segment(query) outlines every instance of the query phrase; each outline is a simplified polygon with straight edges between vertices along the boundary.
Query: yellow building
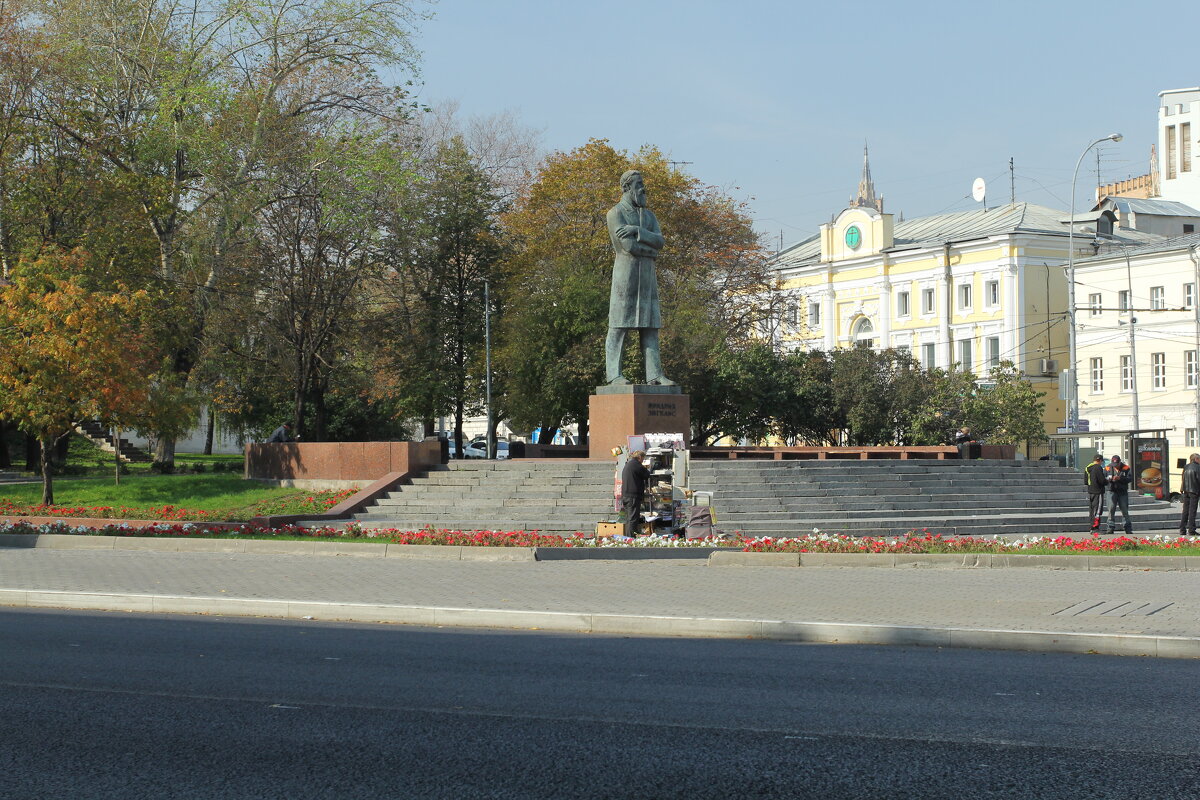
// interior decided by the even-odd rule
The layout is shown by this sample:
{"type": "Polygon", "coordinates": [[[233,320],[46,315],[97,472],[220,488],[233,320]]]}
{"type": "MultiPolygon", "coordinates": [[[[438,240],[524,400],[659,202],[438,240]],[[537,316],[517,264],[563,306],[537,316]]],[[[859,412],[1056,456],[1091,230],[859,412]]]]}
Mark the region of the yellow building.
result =
{"type": "MultiPolygon", "coordinates": [[[[785,297],[783,323],[776,337],[786,349],[830,349],[860,346],[906,350],[927,367],[967,369],[982,377],[1002,361],[1012,361],[1044,395],[1046,432],[1051,433],[1064,424],[1064,402],[1058,398],[1059,372],[1067,367],[1068,341],[1067,293],[1063,267],[1067,255],[1069,214],[1027,202],[897,221],[875,194],[866,157],[858,197],[814,236],[780,252],[772,262],[785,297]]],[[[1076,259],[1094,254],[1095,218],[1075,225],[1076,259]]],[[[1117,238],[1133,243],[1159,237],[1123,229],[1117,238]]]]}

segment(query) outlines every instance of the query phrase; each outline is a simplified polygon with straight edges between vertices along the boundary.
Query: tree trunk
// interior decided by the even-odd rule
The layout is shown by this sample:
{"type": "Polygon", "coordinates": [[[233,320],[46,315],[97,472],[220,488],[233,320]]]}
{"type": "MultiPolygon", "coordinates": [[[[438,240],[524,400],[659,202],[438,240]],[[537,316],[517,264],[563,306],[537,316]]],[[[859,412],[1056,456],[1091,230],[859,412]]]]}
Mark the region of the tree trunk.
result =
{"type": "Polygon", "coordinates": [[[154,462],[168,468],[173,468],[175,457],[176,440],[173,438],[161,437],[156,441],[154,462]]]}
{"type": "Polygon", "coordinates": [[[436,435],[436,421],[432,418],[427,418],[422,421],[423,438],[427,439],[436,435]]]}
{"type": "Polygon", "coordinates": [[[463,430],[464,408],[461,398],[455,401],[454,416],[454,440],[456,444],[456,449],[460,458],[465,458],[463,439],[463,430]]]}
{"type": "Polygon", "coordinates": [[[215,407],[210,405],[207,410],[207,421],[203,454],[206,455],[212,455],[215,430],[215,421],[216,411],[215,407]]]}
{"type": "Polygon", "coordinates": [[[7,424],[0,420],[0,469],[6,469],[11,468],[12,464],[9,449],[8,435],[9,431],[7,424]]]}
{"type": "Polygon", "coordinates": [[[54,446],[54,454],[53,465],[56,467],[62,467],[66,466],[69,454],[70,435],[66,434],[55,441],[54,446]]]}
{"type": "Polygon", "coordinates": [[[40,471],[41,460],[40,449],[40,441],[36,438],[26,433],[25,438],[25,471],[30,472],[36,472],[40,471]]]}
{"type": "Polygon", "coordinates": [[[53,438],[43,438],[40,445],[41,453],[41,471],[43,484],[42,505],[47,506],[53,505],[54,501],[53,486],[53,469],[52,465],[53,453],[56,443],[53,438]]]}
{"type": "Polygon", "coordinates": [[[310,404],[313,411],[313,430],[308,438],[312,441],[328,441],[327,427],[328,421],[325,399],[326,391],[325,382],[319,378],[313,381],[310,404]]]}

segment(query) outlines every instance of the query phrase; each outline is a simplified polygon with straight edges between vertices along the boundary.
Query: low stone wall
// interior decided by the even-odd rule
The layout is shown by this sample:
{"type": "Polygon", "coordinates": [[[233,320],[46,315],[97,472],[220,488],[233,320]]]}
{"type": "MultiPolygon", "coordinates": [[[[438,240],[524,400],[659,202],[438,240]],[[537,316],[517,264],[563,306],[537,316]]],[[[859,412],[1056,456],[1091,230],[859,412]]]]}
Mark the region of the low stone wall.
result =
{"type": "Polygon", "coordinates": [[[258,480],[351,481],[372,482],[394,473],[405,474],[426,469],[441,463],[441,447],[439,442],[433,440],[420,442],[336,442],[248,444],[245,449],[245,478],[258,480]]]}

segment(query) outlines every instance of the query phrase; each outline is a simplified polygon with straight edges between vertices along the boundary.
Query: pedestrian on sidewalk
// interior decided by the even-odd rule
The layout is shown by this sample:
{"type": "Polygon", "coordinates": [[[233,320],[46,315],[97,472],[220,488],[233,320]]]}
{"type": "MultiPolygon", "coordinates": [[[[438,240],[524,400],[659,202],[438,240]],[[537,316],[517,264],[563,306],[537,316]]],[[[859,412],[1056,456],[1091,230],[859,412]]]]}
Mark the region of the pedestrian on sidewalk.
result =
{"type": "Polygon", "coordinates": [[[1111,494],[1107,520],[1107,531],[1110,535],[1115,532],[1115,513],[1119,505],[1124,523],[1124,532],[1128,535],[1133,533],[1131,521],[1129,515],[1129,487],[1131,483],[1131,474],[1130,467],[1121,460],[1120,456],[1114,455],[1109,465],[1106,469],[1106,476],[1111,494]]]}
{"type": "Polygon", "coordinates": [[[1183,495],[1182,500],[1182,512],[1179,533],[1183,535],[1197,536],[1196,518],[1198,501],[1200,501],[1200,453],[1193,453],[1189,457],[1183,471],[1182,482],[1183,495]]]}
{"type": "Polygon", "coordinates": [[[645,457],[645,451],[631,452],[622,471],[621,504],[625,515],[627,536],[636,536],[639,532],[642,520],[641,510],[651,473],[642,463],[645,457]]]}
{"type": "Polygon", "coordinates": [[[1104,510],[1104,501],[1105,489],[1108,482],[1102,454],[1097,453],[1091,463],[1086,467],[1084,476],[1089,498],[1089,515],[1091,519],[1091,531],[1098,531],[1104,510]]]}

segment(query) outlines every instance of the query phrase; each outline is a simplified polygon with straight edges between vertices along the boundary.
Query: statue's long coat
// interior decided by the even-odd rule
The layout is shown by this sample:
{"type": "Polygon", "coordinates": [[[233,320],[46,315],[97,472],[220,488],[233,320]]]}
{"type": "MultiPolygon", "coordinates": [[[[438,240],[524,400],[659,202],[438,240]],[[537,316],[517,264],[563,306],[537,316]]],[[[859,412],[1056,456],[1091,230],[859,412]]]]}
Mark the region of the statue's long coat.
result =
{"type": "Polygon", "coordinates": [[[624,198],[607,213],[607,223],[615,255],[610,299],[609,328],[661,328],[661,318],[657,287],[655,260],[664,242],[656,217],[649,209],[637,207],[624,198]],[[624,225],[638,226],[637,236],[619,237],[616,231],[624,225]]]}

